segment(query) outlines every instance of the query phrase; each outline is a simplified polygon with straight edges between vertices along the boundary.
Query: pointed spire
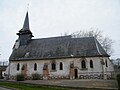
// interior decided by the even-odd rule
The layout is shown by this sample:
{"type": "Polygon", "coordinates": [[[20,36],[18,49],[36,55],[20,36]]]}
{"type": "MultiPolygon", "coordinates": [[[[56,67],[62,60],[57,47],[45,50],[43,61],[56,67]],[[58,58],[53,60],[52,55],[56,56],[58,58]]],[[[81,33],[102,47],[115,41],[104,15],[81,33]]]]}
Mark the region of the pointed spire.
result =
{"type": "Polygon", "coordinates": [[[29,20],[28,11],[27,11],[24,22],[23,27],[19,32],[18,34],[17,32],[17,35],[30,34],[31,34],[31,38],[32,37],[34,37],[32,34],[31,30],[30,32],[29,24],[29,20]]]}
{"type": "Polygon", "coordinates": [[[27,30],[29,30],[29,20],[28,11],[27,11],[24,23],[22,30],[22,31],[27,30]]]}

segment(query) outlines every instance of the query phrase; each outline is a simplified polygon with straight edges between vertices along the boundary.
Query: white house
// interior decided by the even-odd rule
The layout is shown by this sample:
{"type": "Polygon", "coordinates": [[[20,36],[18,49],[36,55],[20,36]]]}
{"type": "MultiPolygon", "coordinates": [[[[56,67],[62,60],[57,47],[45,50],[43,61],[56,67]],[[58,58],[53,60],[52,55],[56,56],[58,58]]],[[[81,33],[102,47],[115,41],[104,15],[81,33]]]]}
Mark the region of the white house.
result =
{"type": "Polygon", "coordinates": [[[82,79],[109,79],[112,77],[112,73],[114,70],[113,66],[109,58],[109,56],[105,51],[97,40],[93,37],[73,38],[70,36],[64,36],[47,38],[33,39],[31,38],[33,37],[32,33],[29,28],[29,21],[28,12],[27,12],[24,23],[23,28],[16,34],[20,37],[16,40],[14,47],[13,46],[13,51],[9,59],[9,65],[6,71],[6,74],[8,74],[10,78],[14,78],[17,74],[23,74],[27,77],[31,77],[32,74],[36,73],[40,74],[41,79],[51,79],[56,78],[63,79],[61,78],[73,79],[77,79],[75,78],[82,79]]]}

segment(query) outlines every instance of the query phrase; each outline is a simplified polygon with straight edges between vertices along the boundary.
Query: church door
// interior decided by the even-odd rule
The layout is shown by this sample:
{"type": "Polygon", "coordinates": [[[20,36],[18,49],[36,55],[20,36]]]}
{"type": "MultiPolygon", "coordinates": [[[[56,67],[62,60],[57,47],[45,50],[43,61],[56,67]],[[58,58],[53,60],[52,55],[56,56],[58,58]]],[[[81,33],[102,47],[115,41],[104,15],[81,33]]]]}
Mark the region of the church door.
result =
{"type": "Polygon", "coordinates": [[[45,63],[43,67],[43,79],[46,80],[48,79],[49,72],[48,67],[49,66],[45,63]]]}
{"type": "Polygon", "coordinates": [[[74,69],[75,79],[79,78],[78,77],[78,70],[76,69],[74,69]]]}
{"type": "Polygon", "coordinates": [[[22,75],[27,76],[27,64],[24,64],[21,69],[21,74],[24,74],[22,75]]]}

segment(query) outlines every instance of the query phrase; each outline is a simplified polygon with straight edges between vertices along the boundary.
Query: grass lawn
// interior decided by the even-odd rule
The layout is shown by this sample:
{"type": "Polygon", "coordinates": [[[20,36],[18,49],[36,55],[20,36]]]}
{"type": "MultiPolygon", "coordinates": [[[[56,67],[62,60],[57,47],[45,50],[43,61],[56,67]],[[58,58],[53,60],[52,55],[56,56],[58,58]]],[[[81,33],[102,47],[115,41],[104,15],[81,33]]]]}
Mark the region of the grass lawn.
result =
{"type": "Polygon", "coordinates": [[[45,86],[34,85],[26,84],[18,83],[4,82],[0,82],[0,86],[10,87],[11,88],[15,88],[17,90],[70,90],[66,88],[55,87],[53,87],[47,86],[49,87],[45,86]]]}

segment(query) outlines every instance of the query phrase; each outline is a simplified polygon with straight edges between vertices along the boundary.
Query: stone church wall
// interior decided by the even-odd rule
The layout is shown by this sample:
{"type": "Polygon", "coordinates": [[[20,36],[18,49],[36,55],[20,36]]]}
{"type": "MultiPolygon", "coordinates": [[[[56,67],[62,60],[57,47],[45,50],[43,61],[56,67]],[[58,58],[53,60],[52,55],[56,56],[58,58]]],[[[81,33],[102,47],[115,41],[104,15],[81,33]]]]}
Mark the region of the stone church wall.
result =
{"type": "Polygon", "coordinates": [[[72,58],[62,59],[40,60],[32,60],[26,61],[28,60],[16,61],[12,61],[12,63],[10,63],[10,67],[7,68],[6,73],[7,74],[14,77],[16,75],[22,73],[21,71],[23,67],[23,65],[25,66],[26,64],[26,72],[25,72],[27,76],[31,77],[32,74],[37,73],[41,75],[43,80],[44,74],[49,74],[44,76],[46,77],[44,78],[49,79],[65,78],[67,79],[71,78],[72,79],[76,78],[85,79],[101,79],[105,78],[103,75],[106,75],[106,78],[110,77],[111,77],[111,72],[115,71],[114,70],[113,66],[109,59],[110,58],[104,57],[103,60],[103,64],[101,64],[101,58],[97,57],[90,57],[88,58],[72,58]],[[81,61],[84,59],[86,64],[86,68],[80,68],[82,67],[81,65],[81,61]],[[56,69],[54,70],[50,69],[52,68],[51,65],[52,62],[55,62],[56,66],[56,69]],[[93,62],[93,68],[90,68],[90,60],[94,61],[93,62]],[[60,62],[62,62],[63,66],[63,70],[60,70],[60,62]],[[34,70],[34,66],[35,62],[37,65],[37,70],[34,70]],[[19,69],[20,70],[17,70],[17,66],[18,62],[20,64],[19,69]],[[47,65],[47,69],[45,69],[43,68],[45,64],[47,65]],[[105,60],[107,60],[107,66],[106,68],[105,60]],[[73,65],[72,69],[71,67],[71,62],[73,65]],[[76,72],[74,72],[75,68],[76,70],[76,72]],[[73,71],[69,71],[72,70],[73,70],[73,71]],[[76,76],[74,75],[77,74],[76,76]],[[46,70],[48,71],[45,71],[46,70]]]}

